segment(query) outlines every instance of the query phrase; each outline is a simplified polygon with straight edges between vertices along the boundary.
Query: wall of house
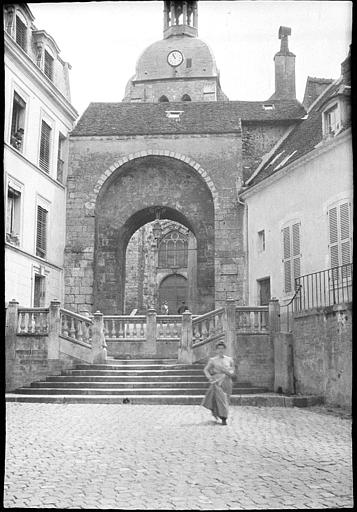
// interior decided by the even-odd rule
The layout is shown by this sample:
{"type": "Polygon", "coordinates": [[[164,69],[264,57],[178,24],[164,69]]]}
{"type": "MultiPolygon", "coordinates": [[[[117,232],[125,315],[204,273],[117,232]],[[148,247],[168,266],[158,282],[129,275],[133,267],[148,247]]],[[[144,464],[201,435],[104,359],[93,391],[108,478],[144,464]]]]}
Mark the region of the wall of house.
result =
{"type": "MultiPolygon", "coordinates": [[[[33,285],[34,273],[41,273],[46,279],[46,301],[56,298],[63,300],[62,274],[65,242],[65,195],[66,163],[64,167],[64,177],[61,184],[57,179],[57,162],[59,133],[66,137],[72,128],[76,113],[63,95],[58,91],[52,91],[47,79],[28,55],[18,47],[10,38],[5,53],[5,110],[4,133],[5,209],[7,208],[7,185],[15,184],[21,192],[18,241],[8,239],[5,245],[6,261],[6,285],[5,300],[17,299],[22,306],[33,306],[33,285]],[[14,92],[18,93],[26,103],[23,142],[21,151],[11,146],[11,124],[14,92]],[[45,258],[36,258],[36,217],[38,204],[48,210],[47,253],[45,258]],[[51,126],[49,173],[39,168],[39,151],[42,119],[51,126]]],[[[68,143],[62,155],[63,160],[68,160],[68,143]]]]}
{"type": "Polygon", "coordinates": [[[249,272],[249,304],[259,304],[259,293],[257,280],[267,277],[271,279],[271,295],[285,300],[291,296],[283,293],[283,275],[281,229],[284,223],[297,218],[301,221],[301,275],[329,268],[327,208],[330,202],[348,197],[352,198],[352,152],[350,135],[346,134],[339,141],[334,140],[326,150],[322,148],[315,158],[291,170],[275,181],[261,186],[257,186],[256,192],[246,198],[248,225],[247,223],[249,272]],[[259,252],[258,243],[258,233],[265,229],[266,247],[264,252],[259,252]]]}
{"type": "Polygon", "coordinates": [[[296,393],[322,395],[327,404],[350,407],[352,402],[352,303],[325,308],[320,308],[296,315],[294,321],[294,372],[296,389],[296,393]]]}

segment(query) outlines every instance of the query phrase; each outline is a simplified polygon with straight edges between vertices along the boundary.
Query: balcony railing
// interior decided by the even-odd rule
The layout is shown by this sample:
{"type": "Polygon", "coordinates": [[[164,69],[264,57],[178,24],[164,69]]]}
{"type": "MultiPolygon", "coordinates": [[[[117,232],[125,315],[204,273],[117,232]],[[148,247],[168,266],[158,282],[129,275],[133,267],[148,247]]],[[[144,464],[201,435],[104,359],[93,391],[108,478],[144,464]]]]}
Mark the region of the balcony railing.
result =
{"type": "Polygon", "coordinates": [[[313,308],[331,306],[352,301],[352,290],[353,264],[349,263],[341,266],[301,276],[295,279],[295,290],[301,285],[300,293],[294,298],[294,312],[305,311],[313,308]]]}

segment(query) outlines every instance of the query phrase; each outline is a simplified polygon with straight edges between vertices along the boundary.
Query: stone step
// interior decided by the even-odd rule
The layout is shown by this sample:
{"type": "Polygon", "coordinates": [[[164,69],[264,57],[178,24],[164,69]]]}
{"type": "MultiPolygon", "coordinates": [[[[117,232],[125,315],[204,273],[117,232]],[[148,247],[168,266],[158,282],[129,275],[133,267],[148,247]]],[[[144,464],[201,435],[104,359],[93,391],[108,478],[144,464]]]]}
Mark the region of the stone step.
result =
{"type": "Polygon", "coordinates": [[[125,359],[117,357],[107,357],[107,364],[139,364],[137,365],[146,364],[176,364],[178,363],[177,359],[162,359],[158,358],[154,359],[144,359],[146,358],[138,359],[125,359]]]}
{"type": "MultiPolygon", "coordinates": [[[[191,387],[189,388],[132,388],[120,389],[106,388],[102,389],[94,388],[51,388],[45,387],[41,388],[31,387],[25,387],[14,390],[18,394],[43,394],[47,395],[56,394],[64,394],[62,393],[70,394],[101,395],[103,394],[108,395],[118,395],[127,396],[140,394],[141,395],[199,395],[203,398],[207,389],[191,387]]],[[[239,394],[256,393],[267,391],[265,389],[253,388],[241,388],[238,392],[239,394]]]]}
{"type": "Polygon", "coordinates": [[[199,371],[203,372],[204,365],[191,365],[174,363],[172,364],[150,364],[152,365],[146,364],[139,365],[137,364],[91,364],[77,364],[72,371],[81,370],[97,370],[101,371],[106,370],[122,370],[126,371],[131,370],[137,370],[141,371],[146,370],[171,370],[175,369],[180,370],[190,370],[199,371]]]}
{"type": "MultiPolygon", "coordinates": [[[[172,374],[177,376],[182,375],[187,375],[187,370],[181,369],[171,368],[173,369],[157,369],[149,370],[145,369],[141,370],[140,369],[124,370],[94,370],[90,369],[82,370],[63,370],[61,375],[67,376],[84,375],[91,376],[89,375],[106,376],[130,376],[141,375],[145,376],[156,375],[160,376],[163,375],[168,375],[172,374]]],[[[201,369],[196,370],[191,368],[190,373],[194,375],[204,375],[201,369]]]]}
{"type": "MultiPolygon", "coordinates": [[[[202,396],[192,395],[131,395],[129,399],[118,395],[68,395],[64,394],[60,395],[38,395],[34,394],[30,395],[13,393],[8,393],[4,396],[8,402],[52,403],[95,404],[123,404],[125,400],[129,400],[126,406],[143,404],[150,405],[200,405],[202,401],[202,396]]],[[[323,397],[319,396],[288,396],[272,393],[231,395],[231,405],[241,406],[294,407],[306,407],[323,403],[323,397]]]]}
{"type": "MultiPolygon", "coordinates": [[[[181,381],[177,382],[173,381],[165,381],[151,382],[143,381],[139,382],[135,381],[125,382],[87,382],[82,380],[77,382],[69,381],[40,381],[31,383],[31,388],[109,388],[128,389],[133,388],[188,388],[193,387],[207,390],[208,384],[206,380],[197,382],[187,381],[181,381]]],[[[243,389],[252,389],[252,386],[248,384],[235,384],[233,387],[234,390],[243,389]]],[[[260,389],[264,389],[266,388],[255,387],[260,389]]]]}
{"type": "Polygon", "coordinates": [[[202,382],[207,383],[206,376],[197,374],[193,375],[189,374],[175,375],[170,374],[166,375],[119,375],[99,375],[66,375],[48,376],[45,382],[104,382],[108,383],[115,382],[119,382],[128,383],[132,381],[153,382],[169,382],[167,381],[178,382],[188,381],[195,382],[202,382]]]}

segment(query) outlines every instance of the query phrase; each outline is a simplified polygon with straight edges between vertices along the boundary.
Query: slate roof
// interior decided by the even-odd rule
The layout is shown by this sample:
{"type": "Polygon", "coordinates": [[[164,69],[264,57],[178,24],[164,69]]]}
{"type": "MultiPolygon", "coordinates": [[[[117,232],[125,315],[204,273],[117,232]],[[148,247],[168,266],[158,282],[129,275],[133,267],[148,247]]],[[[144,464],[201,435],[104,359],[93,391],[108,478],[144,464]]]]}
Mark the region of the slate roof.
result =
{"type": "Polygon", "coordinates": [[[303,106],[296,100],[255,101],[257,102],[243,101],[209,102],[180,102],[150,103],[91,103],[83,114],[72,132],[72,136],[99,136],[126,135],[194,133],[226,133],[239,132],[241,128],[239,120],[264,122],[269,121],[291,121],[299,119],[304,116],[306,112],[303,106]],[[167,118],[165,111],[183,111],[178,122],[167,118]],[[275,105],[271,111],[263,108],[264,104],[275,105]]]}
{"type": "MultiPolygon", "coordinates": [[[[323,137],[322,128],[322,110],[324,103],[337,94],[346,94],[346,89],[341,82],[341,78],[332,83],[330,88],[324,91],[312,106],[305,119],[301,120],[288,136],[282,142],[255,176],[246,184],[251,187],[277,172],[286,165],[290,164],[294,161],[313,150],[318,143],[322,141],[323,137]]],[[[342,131],[349,127],[346,123],[342,131]]]]}

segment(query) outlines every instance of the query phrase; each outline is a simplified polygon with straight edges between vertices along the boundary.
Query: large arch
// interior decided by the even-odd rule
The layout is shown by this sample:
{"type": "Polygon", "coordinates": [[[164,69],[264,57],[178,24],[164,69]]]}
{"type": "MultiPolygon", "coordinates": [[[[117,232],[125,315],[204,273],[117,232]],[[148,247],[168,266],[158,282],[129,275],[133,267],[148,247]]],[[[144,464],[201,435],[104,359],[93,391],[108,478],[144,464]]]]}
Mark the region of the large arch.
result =
{"type": "Polygon", "coordinates": [[[117,314],[123,312],[125,288],[125,256],[127,244],[135,231],[145,224],[155,220],[155,210],[158,206],[165,209],[160,217],[181,223],[194,233],[197,241],[197,301],[199,313],[214,308],[214,197],[210,188],[201,174],[186,161],[166,155],[149,154],[130,159],[106,175],[97,194],[95,205],[95,221],[94,288],[94,309],[99,309],[106,314],[117,314]]]}

